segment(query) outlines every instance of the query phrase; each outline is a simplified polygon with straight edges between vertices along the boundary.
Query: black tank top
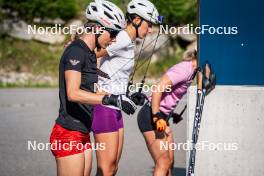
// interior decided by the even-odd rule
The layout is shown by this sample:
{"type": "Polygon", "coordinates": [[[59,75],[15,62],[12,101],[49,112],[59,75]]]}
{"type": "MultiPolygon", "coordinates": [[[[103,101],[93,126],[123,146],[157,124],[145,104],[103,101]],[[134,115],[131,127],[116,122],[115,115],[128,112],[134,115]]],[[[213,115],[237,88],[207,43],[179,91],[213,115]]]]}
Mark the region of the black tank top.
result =
{"type": "Polygon", "coordinates": [[[74,41],[71,45],[67,47],[62,56],[60,61],[59,70],[59,95],[60,103],[59,114],[56,123],[67,129],[72,130],[79,131],[87,134],[90,130],[92,121],[91,119],[92,113],[92,106],[84,104],[73,102],[68,101],[66,89],[65,75],[65,71],[69,70],[73,70],[81,72],[81,82],[80,89],[90,92],[96,92],[95,88],[95,84],[98,80],[97,71],[97,62],[95,53],[90,50],[84,41],[80,40],[74,41]]]}

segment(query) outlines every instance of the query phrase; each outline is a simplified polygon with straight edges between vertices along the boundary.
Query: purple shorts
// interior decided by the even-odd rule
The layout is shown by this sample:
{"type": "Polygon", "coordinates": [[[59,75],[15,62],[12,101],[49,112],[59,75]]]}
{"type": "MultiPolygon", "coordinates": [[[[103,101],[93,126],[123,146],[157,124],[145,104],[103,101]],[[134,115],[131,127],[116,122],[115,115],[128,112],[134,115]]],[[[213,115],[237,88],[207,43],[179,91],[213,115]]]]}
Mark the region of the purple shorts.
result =
{"type": "Polygon", "coordinates": [[[102,133],[114,132],[119,130],[119,129],[124,127],[122,115],[120,110],[113,109],[102,105],[95,105],[93,109],[93,114],[92,129],[93,133],[97,134],[102,133]]]}

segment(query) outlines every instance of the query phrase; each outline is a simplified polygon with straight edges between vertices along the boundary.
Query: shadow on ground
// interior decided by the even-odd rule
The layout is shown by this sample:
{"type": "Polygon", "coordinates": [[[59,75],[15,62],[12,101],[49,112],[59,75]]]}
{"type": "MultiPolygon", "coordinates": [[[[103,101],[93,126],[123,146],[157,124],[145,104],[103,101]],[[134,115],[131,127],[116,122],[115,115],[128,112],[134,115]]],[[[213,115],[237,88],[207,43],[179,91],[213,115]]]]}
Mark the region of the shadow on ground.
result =
{"type": "MultiPolygon", "coordinates": [[[[172,171],[172,176],[186,176],[186,168],[184,168],[174,167],[172,171]]],[[[154,170],[154,166],[152,169],[152,174],[154,170]]]]}
{"type": "Polygon", "coordinates": [[[186,176],[186,168],[182,168],[174,167],[172,173],[173,176],[186,176]]]}

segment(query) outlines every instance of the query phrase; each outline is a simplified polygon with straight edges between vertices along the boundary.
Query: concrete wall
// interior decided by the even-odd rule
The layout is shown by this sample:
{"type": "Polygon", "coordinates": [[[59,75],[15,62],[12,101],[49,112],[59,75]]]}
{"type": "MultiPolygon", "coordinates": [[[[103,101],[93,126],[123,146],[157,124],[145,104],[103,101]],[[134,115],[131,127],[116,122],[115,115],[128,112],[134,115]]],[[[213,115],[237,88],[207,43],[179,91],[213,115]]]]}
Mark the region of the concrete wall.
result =
{"type": "MultiPolygon", "coordinates": [[[[206,144],[213,143],[224,143],[224,147],[230,151],[223,151],[223,146],[216,147],[211,144],[212,150],[207,149],[210,147],[205,147],[205,150],[201,150],[197,151],[196,159],[195,176],[260,176],[264,175],[264,87],[242,86],[217,86],[215,90],[211,94],[206,97],[204,107],[199,138],[198,142],[206,144]]],[[[196,100],[196,87],[192,86],[188,91],[187,100],[188,104],[187,113],[187,139],[190,140],[192,132],[196,100]]],[[[187,160],[186,166],[188,166],[188,158],[187,160]]],[[[187,159],[189,155],[187,151],[187,159]]]]}

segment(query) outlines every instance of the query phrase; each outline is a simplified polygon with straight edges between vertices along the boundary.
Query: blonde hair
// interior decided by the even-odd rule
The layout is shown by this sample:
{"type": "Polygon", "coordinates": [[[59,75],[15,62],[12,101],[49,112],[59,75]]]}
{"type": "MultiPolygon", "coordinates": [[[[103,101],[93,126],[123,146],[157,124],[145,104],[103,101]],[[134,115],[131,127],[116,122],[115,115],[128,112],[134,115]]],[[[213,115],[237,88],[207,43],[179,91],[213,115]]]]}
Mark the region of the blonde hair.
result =
{"type": "Polygon", "coordinates": [[[197,58],[197,53],[196,49],[192,49],[194,50],[187,50],[183,55],[182,61],[190,61],[194,59],[196,60],[197,58]]]}

